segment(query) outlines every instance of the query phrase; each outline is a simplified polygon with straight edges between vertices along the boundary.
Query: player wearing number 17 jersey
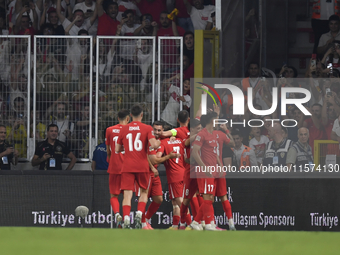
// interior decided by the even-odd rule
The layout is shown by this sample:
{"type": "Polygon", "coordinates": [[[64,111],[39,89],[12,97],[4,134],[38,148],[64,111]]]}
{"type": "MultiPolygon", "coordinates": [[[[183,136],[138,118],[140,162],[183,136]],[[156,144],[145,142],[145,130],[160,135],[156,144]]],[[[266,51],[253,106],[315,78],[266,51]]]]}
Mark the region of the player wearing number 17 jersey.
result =
{"type": "Polygon", "coordinates": [[[217,230],[214,221],[214,211],[213,204],[216,187],[214,177],[210,172],[208,167],[216,167],[216,165],[222,166],[217,153],[218,147],[217,140],[216,136],[214,132],[214,120],[217,118],[217,114],[214,112],[209,112],[208,114],[201,117],[201,124],[204,128],[198,133],[195,140],[193,144],[192,156],[195,160],[200,170],[194,171],[197,175],[197,181],[199,189],[200,194],[203,194],[204,203],[201,206],[195,218],[195,222],[198,222],[202,215],[203,214],[206,225],[205,226],[205,230],[217,230]]]}
{"type": "Polygon", "coordinates": [[[106,129],[106,137],[105,137],[107,149],[107,154],[109,162],[108,172],[109,174],[109,187],[111,196],[110,201],[114,215],[115,213],[116,224],[117,228],[122,226],[122,218],[119,212],[120,208],[118,197],[121,192],[121,170],[123,162],[124,156],[123,158],[124,153],[116,153],[115,148],[120,132],[124,125],[128,124],[130,118],[128,110],[122,110],[118,112],[118,118],[119,124],[110,127],[106,129]]]}
{"type": "Polygon", "coordinates": [[[141,106],[135,104],[131,109],[132,122],[122,128],[116,146],[116,152],[125,151],[125,158],[122,166],[121,183],[121,190],[124,190],[123,206],[124,228],[130,228],[130,221],[131,201],[133,193],[135,180],[140,188],[140,196],[135,217],[136,223],[136,228],[141,228],[141,220],[144,212],[148,197],[147,191],[151,180],[149,172],[149,163],[147,157],[149,145],[155,149],[159,148],[160,142],[155,139],[152,127],[142,123],[143,113],[141,106]]]}

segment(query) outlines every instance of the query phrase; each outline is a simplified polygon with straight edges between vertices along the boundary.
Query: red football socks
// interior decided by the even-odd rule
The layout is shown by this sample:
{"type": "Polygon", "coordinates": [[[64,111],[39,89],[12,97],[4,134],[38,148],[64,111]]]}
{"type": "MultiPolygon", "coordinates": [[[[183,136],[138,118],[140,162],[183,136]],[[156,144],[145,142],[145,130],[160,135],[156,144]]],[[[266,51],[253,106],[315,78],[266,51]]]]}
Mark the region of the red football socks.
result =
{"type": "Polygon", "coordinates": [[[204,202],[203,207],[204,205],[203,211],[204,219],[206,224],[210,224],[211,221],[214,221],[214,215],[213,202],[209,200],[204,200],[204,202]]]}
{"type": "Polygon", "coordinates": [[[123,207],[123,216],[125,219],[125,216],[129,216],[130,217],[131,206],[125,205],[123,207]]]}
{"type": "Polygon", "coordinates": [[[193,197],[190,202],[191,210],[193,216],[195,219],[198,209],[199,211],[199,205],[197,197],[193,197]]]}
{"type": "Polygon", "coordinates": [[[223,209],[228,219],[232,219],[232,209],[229,201],[228,200],[224,200],[226,201],[222,202],[223,209]]]}
{"type": "Polygon", "coordinates": [[[178,226],[178,225],[180,221],[180,216],[173,216],[173,226],[178,226]]]}
{"type": "Polygon", "coordinates": [[[191,216],[192,215],[188,212],[186,215],[186,220],[185,220],[188,226],[189,225],[190,225],[192,221],[191,216]]]}
{"type": "Polygon", "coordinates": [[[181,222],[183,225],[186,221],[186,215],[188,210],[188,206],[187,206],[182,203],[182,204],[180,208],[181,222]]]}
{"type": "Polygon", "coordinates": [[[146,213],[146,219],[151,219],[152,216],[156,213],[159,208],[161,204],[158,204],[154,202],[152,202],[149,206],[149,207],[146,213]]]}
{"type": "Polygon", "coordinates": [[[110,200],[110,202],[114,215],[117,213],[119,213],[120,209],[120,207],[119,202],[117,197],[111,197],[110,200]]]}
{"type": "Polygon", "coordinates": [[[201,222],[202,219],[203,221],[203,214],[204,204],[203,204],[199,207],[199,211],[198,209],[195,219],[194,217],[194,220],[199,223],[201,222]]]}
{"type": "Polygon", "coordinates": [[[137,211],[141,211],[143,215],[145,212],[146,203],[144,202],[138,202],[137,211]]]}

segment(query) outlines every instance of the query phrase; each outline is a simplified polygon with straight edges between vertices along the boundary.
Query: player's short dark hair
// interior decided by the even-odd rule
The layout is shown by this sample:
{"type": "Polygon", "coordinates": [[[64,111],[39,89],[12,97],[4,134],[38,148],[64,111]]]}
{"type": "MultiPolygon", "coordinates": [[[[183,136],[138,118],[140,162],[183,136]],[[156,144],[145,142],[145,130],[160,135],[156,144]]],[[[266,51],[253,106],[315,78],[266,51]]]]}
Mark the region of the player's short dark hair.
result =
{"type": "Polygon", "coordinates": [[[329,22],[332,21],[340,21],[340,17],[339,16],[334,14],[335,15],[331,15],[329,18],[329,22]]]}
{"type": "Polygon", "coordinates": [[[164,123],[161,121],[154,121],[152,125],[153,126],[162,126],[164,129],[164,123]]]}
{"type": "Polygon", "coordinates": [[[107,13],[108,11],[108,9],[110,5],[115,5],[118,9],[118,4],[112,0],[104,0],[102,5],[105,12],[107,13]]]}
{"type": "Polygon", "coordinates": [[[172,129],[172,126],[168,124],[165,124],[164,127],[164,131],[168,131],[172,129]]]}
{"type": "Polygon", "coordinates": [[[124,11],[123,15],[127,16],[129,14],[135,15],[134,14],[133,10],[129,9],[125,10],[127,11],[124,11]]]}
{"type": "Polygon", "coordinates": [[[89,35],[89,32],[87,30],[83,29],[81,29],[80,31],[79,29],[78,35],[84,34],[89,35]]]}
{"type": "Polygon", "coordinates": [[[125,119],[128,115],[129,117],[130,112],[128,110],[124,109],[123,109],[119,111],[118,114],[118,119],[121,120],[125,119]]]}
{"type": "Polygon", "coordinates": [[[6,129],[6,126],[2,124],[0,124],[0,129],[2,127],[6,129]]]}
{"type": "Polygon", "coordinates": [[[178,115],[178,120],[180,123],[184,123],[188,120],[189,116],[189,115],[188,111],[184,110],[183,110],[179,112],[178,115]]]}
{"type": "Polygon", "coordinates": [[[202,126],[203,127],[204,127],[208,124],[209,124],[211,120],[217,117],[217,113],[215,112],[209,112],[205,115],[203,115],[201,116],[201,120],[200,122],[202,126]]]}
{"type": "Polygon", "coordinates": [[[195,128],[201,124],[200,121],[201,120],[195,119],[194,119],[190,121],[188,125],[189,130],[191,128],[195,128]]]}
{"type": "Polygon", "coordinates": [[[49,132],[50,128],[54,127],[58,128],[56,129],[59,130],[58,126],[55,124],[49,124],[47,128],[47,132],[48,130],[49,132]]]}
{"type": "Polygon", "coordinates": [[[130,112],[133,117],[137,117],[143,112],[143,108],[138,104],[136,105],[135,105],[131,108],[130,112]]]}

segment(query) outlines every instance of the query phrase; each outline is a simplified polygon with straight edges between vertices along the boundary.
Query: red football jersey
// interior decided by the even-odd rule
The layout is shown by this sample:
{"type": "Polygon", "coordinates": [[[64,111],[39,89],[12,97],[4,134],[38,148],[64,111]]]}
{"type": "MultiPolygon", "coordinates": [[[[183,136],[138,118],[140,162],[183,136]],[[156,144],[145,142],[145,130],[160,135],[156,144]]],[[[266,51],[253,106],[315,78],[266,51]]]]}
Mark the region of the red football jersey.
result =
{"type": "MultiPolygon", "coordinates": [[[[153,149],[149,143],[149,146],[148,155],[156,155],[157,153],[157,149],[153,149]]],[[[149,170],[150,168],[150,173],[153,178],[154,174],[152,170],[151,169],[150,167],[149,170]]],[[[157,164],[156,164],[154,165],[153,165],[157,170],[158,166],[157,164]]]]}
{"type": "Polygon", "coordinates": [[[120,132],[123,127],[123,125],[119,124],[117,124],[106,129],[106,135],[105,142],[106,140],[106,145],[109,145],[111,149],[111,156],[109,162],[109,166],[107,172],[111,174],[121,174],[121,170],[124,159],[123,154],[124,156],[124,152],[120,153],[115,153],[115,148],[120,132]]]}
{"type": "Polygon", "coordinates": [[[200,155],[203,162],[206,166],[215,166],[216,168],[217,162],[217,142],[216,135],[213,131],[213,134],[209,133],[206,128],[204,128],[198,133],[194,142],[193,145],[198,145],[201,147],[200,151],[200,155]]]}
{"type": "Polygon", "coordinates": [[[176,130],[177,134],[176,133],[176,138],[178,138],[182,140],[183,142],[183,140],[188,138],[190,136],[190,132],[188,128],[189,127],[181,127],[173,129],[176,130]]]}
{"type": "Polygon", "coordinates": [[[167,178],[168,183],[173,183],[183,181],[184,169],[183,163],[184,159],[183,155],[184,153],[184,149],[182,145],[182,141],[180,139],[176,138],[176,140],[172,141],[171,142],[169,138],[161,140],[161,145],[157,152],[161,152],[165,155],[169,154],[173,151],[182,155],[180,156],[182,157],[170,159],[164,162],[164,167],[165,165],[167,178]]]}
{"type": "Polygon", "coordinates": [[[117,143],[124,146],[125,153],[124,160],[122,168],[122,172],[131,172],[136,173],[149,171],[149,166],[147,158],[147,154],[149,149],[149,140],[155,137],[153,133],[153,128],[150,126],[140,122],[133,121],[127,125],[123,126],[118,139],[117,143]]]}
{"type": "Polygon", "coordinates": [[[224,144],[228,144],[230,141],[229,137],[223,132],[219,130],[217,130],[213,132],[216,136],[218,149],[217,152],[221,162],[221,164],[223,164],[222,157],[222,152],[224,144]]]}
{"type": "MultiPolygon", "coordinates": [[[[182,145],[184,149],[184,154],[187,159],[190,159],[190,144],[187,148],[185,145],[185,141],[188,139],[185,139],[184,141],[183,139],[182,145]]],[[[184,164],[185,171],[190,171],[190,164],[186,163],[183,159],[183,166],[184,164]]],[[[191,138],[187,138],[189,139],[191,138]]]]}

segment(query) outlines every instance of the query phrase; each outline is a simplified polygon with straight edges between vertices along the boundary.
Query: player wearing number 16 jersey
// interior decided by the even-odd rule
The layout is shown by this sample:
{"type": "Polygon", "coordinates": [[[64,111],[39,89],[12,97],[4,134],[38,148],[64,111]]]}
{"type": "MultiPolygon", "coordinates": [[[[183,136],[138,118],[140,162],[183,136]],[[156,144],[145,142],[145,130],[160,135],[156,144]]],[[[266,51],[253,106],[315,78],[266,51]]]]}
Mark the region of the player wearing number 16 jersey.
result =
{"type": "Polygon", "coordinates": [[[124,228],[130,228],[130,221],[131,201],[133,193],[135,180],[140,188],[141,193],[139,199],[137,210],[135,217],[136,223],[136,228],[141,228],[141,219],[144,212],[148,197],[147,191],[151,180],[149,172],[149,163],[147,157],[149,147],[149,143],[152,148],[157,149],[161,143],[155,139],[152,127],[142,123],[143,113],[141,106],[135,104],[131,109],[132,122],[122,128],[116,146],[116,152],[125,151],[125,158],[122,166],[121,183],[121,190],[124,190],[123,206],[124,228]]]}
{"type": "Polygon", "coordinates": [[[122,110],[118,112],[118,118],[119,124],[110,127],[106,129],[106,137],[105,137],[107,149],[107,154],[109,162],[108,172],[109,174],[109,184],[110,192],[111,196],[110,201],[114,215],[115,213],[116,225],[117,227],[121,227],[122,218],[119,212],[120,208],[118,197],[121,192],[121,170],[123,162],[124,156],[123,158],[124,153],[116,153],[115,148],[120,132],[124,125],[128,124],[130,118],[128,110],[122,110]]]}

